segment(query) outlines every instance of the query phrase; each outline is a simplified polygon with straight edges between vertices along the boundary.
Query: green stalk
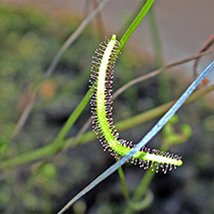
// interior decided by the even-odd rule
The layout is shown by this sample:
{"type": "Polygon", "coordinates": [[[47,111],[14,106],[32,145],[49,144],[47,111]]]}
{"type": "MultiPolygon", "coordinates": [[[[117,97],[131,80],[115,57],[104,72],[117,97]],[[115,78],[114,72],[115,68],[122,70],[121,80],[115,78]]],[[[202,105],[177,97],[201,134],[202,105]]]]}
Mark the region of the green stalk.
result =
{"type": "Polygon", "coordinates": [[[162,44],[158,27],[157,21],[154,10],[151,8],[149,15],[149,23],[151,34],[152,42],[154,50],[155,56],[155,60],[157,64],[158,68],[159,66],[161,70],[161,72],[158,78],[159,82],[159,94],[158,96],[160,105],[161,104],[167,102],[169,99],[169,83],[168,78],[164,71],[164,67],[165,65],[164,60],[164,56],[162,48],[162,44]]]}
{"type": "MultiPolygon", "coordinates": [[[[138,204],[140,203],[144,204],[144,200],[143,198],[147,192],[150,184],[152,180],[155,175],[155,171],[150,168],[150,169],[147,170],[139,184],[131,200],[130,199],[130,204],[127,209],[126,208],[125,214],[133,214],[135,210],[135,202],[136,204],[136,209],[138,208],[138,204]]],[[[169,144],[164,142],[160,148],[160,151],[168,151],[169,147],[170,147],[169,144]]],[[[144,208],[142,205],[141,210],[141,212],[144,208]]]]}
{"type": "Polygon", "coordinates": [[[120,49],[122,49],[132,34],[136,29],[138,26],[142,21],[152,6],[154,4],[155,0],[147,0],[146,3],[145,3],[140,11],[137,16],[128,28],[127,30],[122,37],[120,41],[120,49]]]}
{"type": "Polygon", "coordinates": [[[121,166],[118,170],[118,174],[120,179],[120,182],[123,194],[125,199],[126,199],[127,203],[128,203],[130,199],[128,189],[126,182],[126,180],[124,172],[121,166]]]}
{"type": "MultiPolygon", "coordinates": [[[[137,188],[135,192],[133,197],[133,201],[138,201],[142,199],[142,198],[145,194],[148,189],[148,187],[151,182],[151,181],[155,174],[155,171],[152,171],[152,169],[149,169],[145,174],[143,178],[137,188]]],[[[168,151],[170,146],[170,144],[167,144],[169,143],[165,141],[160,148],[161,151],[168,151]]]]}
{"type": "Polygon", "coordinates": [[[52,146],[53,154],[57,153],[58,152],[63,148],[64,144],[64,140],[67,134],[75,122],[79,117],[87,105],[93,93],[94,89],[94,87],[91,87],[87,92],[85,96],[83,98],[79,104],[72,113],[59,133],[55,139],[52,146]]]}

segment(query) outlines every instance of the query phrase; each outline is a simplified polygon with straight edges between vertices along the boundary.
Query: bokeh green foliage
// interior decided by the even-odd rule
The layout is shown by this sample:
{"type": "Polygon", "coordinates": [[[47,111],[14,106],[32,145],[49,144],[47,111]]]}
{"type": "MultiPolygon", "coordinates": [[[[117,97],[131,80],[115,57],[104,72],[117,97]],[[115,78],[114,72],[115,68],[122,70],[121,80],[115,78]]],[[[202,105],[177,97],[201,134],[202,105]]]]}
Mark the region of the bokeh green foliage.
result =
{"type": "MultiPolygon", "coordinates": [[[[2,160],[18,154],[25,150],[32,149],[39,146],[50,139],[48,136],[55,134],[48,126],[41,115],[42,111],[49,106],[59,106],[71,103],[71,97],[75,95],[83,84],[87,86],[91,53],[95,45],[96,40],[91,40],[92,36],[88,31],[81,38],[83,46],[78,43],[74,44],[74,49],[68,50],[62,59],[55,73],[52,77],[52,83],[56,89],[52,97],[47,98],[40,96],[40,101],[35,110],[39,115],[37,119],[34,119],[27,124],[27,133],[22,132],[14,143],[12,139],[13,132],[17,121],[20,115],[30,98],[32,92],[37,85],[43,80],[45,71],[53,58],[65,39],[72,33],[79,21],[73,22],[69,18],[68,22],[58,21],[53,17],[49,17],[43,13],[33,9],[18,9],[0,6],[0,36],[1,40],[0,45],[0,104],[0,159],[2,160]]],[[[55,165],[49,163],[42,165],[39,169],[32,168],[32,172],[27,177],[23,176],[18,173],[2,182],[0,186],[1,191],[0,196],[0,209],[7,208],[8,211],[14,211],[18,205],[15,203],[17,197],[13,195],[13,186],[16,185],[22,205],[19,206],[27,209],[48,211],[48,199],[47,195],[57,193],[59,187],[56,182],[57,174],[57,170],[55,165]],[[40,173],[35,175],[34,170],[40,173]],[[15,200],[11,200],[13,196],[15,200]]]]}

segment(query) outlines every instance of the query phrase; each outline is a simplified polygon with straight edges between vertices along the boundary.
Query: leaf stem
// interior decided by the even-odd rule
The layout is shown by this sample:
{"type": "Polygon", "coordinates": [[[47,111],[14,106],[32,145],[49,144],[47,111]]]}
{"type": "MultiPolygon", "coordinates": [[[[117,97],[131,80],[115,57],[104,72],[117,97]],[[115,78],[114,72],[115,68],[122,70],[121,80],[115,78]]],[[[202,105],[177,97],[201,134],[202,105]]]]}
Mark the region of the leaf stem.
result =
{"type": "Polygon", "coordinates": [[[122,191],[125,198],[127,202],[127,204],[130,199],[128,189],[127,187],[125,175],[123,170],[121,166],[119,169],[118,167],[118,172],[120,180],[122,191]]]}
{"type": "Polygon", "coordinates": [[[160,69],[161,73],[158,80],[159,80],[158,99],[159,103],[162,104],[168,101],[169,99],[170,92],[169,88],[169,83],[168,78],[164,71],[165,67],[164,58],[164,54],[163,52],[161,39],[160,34],[158,27],[155,11],[154,11],[152,7],[149,14],[149,23],[152,41],[154,52],[155,60],[157,65],[160,69]]]}
{"type": "Polygon", "coordinates": [[[154,4],[155,0],[147,0],[146,2],[140,11],[137,16],[128,28],[127,30],[122,37],[120,41],[120,51],[124,46],[125,44],[128,40],[132,34],[136,29],[148,12],[152,6],[154,4]]]}
{"type": "Polygon", "coordinates": [[[59,133],[55,139],[52,146],[53,150],[53,154],[57,153],[58,152],[62,149],[64,144],[64,140],[67,134],[75,122],[79,117],[87,105],[93,93],[94,89],[94,87],[91,87],[87,92],[86,94],[78,105],[72,113],[59,133]]]}

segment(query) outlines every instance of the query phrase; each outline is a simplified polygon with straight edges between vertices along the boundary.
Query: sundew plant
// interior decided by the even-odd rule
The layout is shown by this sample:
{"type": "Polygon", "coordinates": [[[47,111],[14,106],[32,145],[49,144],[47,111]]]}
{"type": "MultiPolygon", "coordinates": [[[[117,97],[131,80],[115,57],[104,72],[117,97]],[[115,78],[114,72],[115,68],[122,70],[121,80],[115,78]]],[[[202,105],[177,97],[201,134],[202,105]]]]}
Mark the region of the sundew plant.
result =
{"type": "MultiPolygon", "coordinates": [[[[206,54],[210,54],[214,50],[207,50],[212,46],[214,39],[209,40],[199,53],[184,59],[165,65],[162,55],[161,43],[153,9],[156,0],[146,0],[141,3],[137,12],[130,19],[122,31],[106,33],[101,20],[100,13],[109,0],[103,0],[98,3],[94,0],[94,11],[88,15],[77,28],[72,25],[68,31],[64,25],[54,24],[48,29],[47,23],[52,22],[39,13],[28,14],[23,12],[22,17],[12,11],[11,20],[6,18],[10,9],[2,9],[0,24],[5,31],[0,31],[1,36],[5,43],[2,47],[4,54],[0,54],[0,64],[2,68],[0,75],[2,80],[0,97],[2,101],[0,105],[2,111],[5,104],[11,104],[2,115],[11,122],[0,121],[1,134],[0,139],[0,167],[2,174],[2,194],[0,194],[0,210],[10,213],[16,210],[23,212],[33,212],[83,213],[88,212],[82,198],[92,195],[91,190],[97,190],[98,185],[114,173],[119,181],[121,192],[120,199],[123,203],[118,212],[129,214],[143,211],[154,203],[155,194],[149,187],[155,175],[160,175],[164,178],[170,175],[182,173],[182,169],[187,162],[182,156],[182,149],[179,153],[170,151],[171,147],[177,148],[189,139],[192,133],[191,127],[177,112],[183,104],[187,105],[197,100],[214,89],[207,76],[214,70],[214,61],[210,63],[196,75],[189,86],[183,85],[183,89],[169,102],[170,83],[165,70],[190,61],[195,60],[196,67],[199,59],[206,54]],[[129,60],[135,65],[137,60],[123,56],[132,51],[124,48],[140,24],[144,24],[144,17],[148,17],[151,34],[157,56],[156,69],[135,79],[129,64],[129,60]],[[130,95],[122,97],[126,101],[132,100],[131,108],[136,108],[139,97],[133,95],[132,86],[156,76],[158,81],[157,94],[158,106],[115,123],[117,114],[124,107],[116,100],[122,93],[131,91],[130,95]],[[101,173],[93,174],[92,170],[84,171],[88,163],[82,164],[78,159],[88,155],[90,159],[95,159],[95,154],[88,152],[86,143],[93,140],[101,151],[92,151],[105,155],[111,163],[105,169],[102,164],[101,173]],[[150,127],[148,131],[143,130],[139,140],[122,138],[121,132],[136,127],[152,120],[157,120],[150,127]],[[127,167],[144,174],[134,190],[129,187],[126,171],[127,167]],[[84,32],[88,24],[95,19],[99,29],[99,34],[84,32]],[[14,116],[10,111],[17,102],[22,113],[14,116]],[[156,138],[160,146],[148,145],[161,131],[161,137],[156,138]],[[91,179],[80,185],[76,185],[79,176],[91,179]],[[122,78],[123,86],[114,91],[114,87],[122,78]],[[49,106],[57,106],[60,111],[48,111],[49,106]],[[36,37],[34,30],[42,28],[40,37],[36,37]],[[58,104],[70,101],[69,105],[65,108],[58,104]],[[56,53],[51,62],[47,60],[52,53],[56,53]],[[83,55],[86,49],[92,49],[90,54],[83,55]],[[67,188],[75,185],[75,193],[67,188]],[[26,19],[32,24],[32,29],[28,27],[26,19]],[[60,125],[59,131],[55,128],[54,123],[60,125]],[[20,201],[12,203],[13,196],[20,201]],[[80,90],[85,91],[84,96],[79,95],[80,90]],[[46,127],[41,121],[46,117],[46,127]],[[74,150],[82,144],[82,150],[74,150]],[[17,52],[17,57],[13,57],[13,52],[17,52]],[[15,63],[7,62],[7,57],[15,63]],[[65,72],[65,77],[61,76],[60,72],[65,72]],[[12,28],[17,25],[19,30],[12,28]],[[72,34],[66,38],[72,29],[72,34]],[[83,118],[86,114],[88,121],[83,118]],[[18,34],[23,31],[24,36],[18,34]],[[32,139],[33,145],[28,143],[32,139]],[[38,120],[31,119],[37,116],[38,120]],[[196,88],[201,84],[200,90],[196,88]],[[34,130],[38,125],[40,129],[34,130]],[[84,47],[81,53],[80,47],[84,47]],[[14,189],[17,180],[19,182],[14,189]],[[15,97],[13,101],[11,94],[15,97]],[[10,97],[5,101],[6,96],[10,97]],[[50,46],[50,50],[45,49],[50,46]],[[127,62],[123,64],[122,60],[127,62]]],[[[93,162],[95,169],[99,164],[97,160],[93,162]]],[[[59,18],[64,19],[69,18],[65,15],[59,18]]]]}
{"type": "Polygon", "coordinates": [[[132,142],[125,140],[119,138],[119,134],[114,125],[112,115],[112,96],[113,92],[112,91],[113,75],[115,62],[123,46],[139,23],[144,17],[154,2],[148,0],[143,7],[136,18],[123,36],[121,42],[117,41],[116,35],[112,35],[111,39],[105,41],[99,45],[99,48],[95,51],[96,55],[93,59],[92,64],[92,71],[90,83],[92,97],[91,102],[93,128],[100,142],[103,146],[104,150],[108,150],[116,159],[118,161],[103,172],[103,173],[96,178],[65,205],[59,212],[60,214],[65,212],[68,208],[84,195],[95,187],[106,178],[128,161],[130,160],[132,164],[138,164],[145,169],[151,168],[157,172],[161,169],[165,173],[174,167],[182,165],[181,157],[168,153],[154,149],[146,148],[145,146],[164,126],[169,121],[202,81],[206,78],[209,73],[214,70],[214,61],[209,65],[195,80],[172,106],[142,139],[139,143],[133,146],[132,142]]]}

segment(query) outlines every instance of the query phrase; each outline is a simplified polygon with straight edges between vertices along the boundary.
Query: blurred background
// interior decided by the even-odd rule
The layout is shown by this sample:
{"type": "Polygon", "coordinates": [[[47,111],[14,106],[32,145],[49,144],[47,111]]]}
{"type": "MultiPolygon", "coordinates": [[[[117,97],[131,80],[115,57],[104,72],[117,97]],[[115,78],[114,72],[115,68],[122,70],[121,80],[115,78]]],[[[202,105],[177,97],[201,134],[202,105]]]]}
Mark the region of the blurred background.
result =
{"type": "MultiPolygon", "coordinates": [[[[103,152],[102,148],[96,140],[92,141],[90,136],[82,140],[85,144],[72,145],[72,141],[90,116],[89,105],[84,112],[70,130],[67,137],[71,140],[63,151],[53,156],[44,154],[52,154],[48,150],[66,121],[88,90],[88,81],[90,73],[91,58],[100,41],[114,33],[120,38],[131,22],[143,1],[134,0],[111,0],[63,55],[51,76],[45,78],[46,72],[55,56],[65,41],[98,4],[99,0],[0,0],[0,159],[1,178],[0,187],[0,212],[5,213],[55,213],[76,193],[111,164],[115,161],[107,152],[103,152]],[[17,123],[25,111],[34,99],[33,108],[26,121],[17,132],[17,123]],[[33,92],[38,89],[37,97],[33,92]]],[[[116,67],[114,90],[135,78],[152,71],[169,63],[197,54],[213,35],[214,1],[210,0],[186,1],[172,0],[159,0],[155,5],[152,11],[139,26],[123,50],[116,67]]],[[[153,197],[146,209],[137,212],[142,213],[214,213],[214,163],[213,158],[214,140],[213,91],[193,103],[182,108],[179,112],[176,124],[172,124],[173,134],[180,134],[182,126],[188,127],[192,134],[176,144],[180,145],[170,147],[170,151],[183,155],[184,166],[165,175],[161,174],[156,174],[149,187],[153,197]]],[[[131,87],[117,98],[114,103],[114,118],[117,122],[166,103],[178,97],[193,79],[193,61],[171,69],[163,75],[148,80],[131,87]]],[[[115,173],[94,190],[84,197],[68,212],[73,213],[124,213],[127,206],[121,190],[119,175],[115,173]]],[[[145,173],[143,169],[127,164],[124,168],[129,194],[133,194],[145,173]]],[[[128,130],[121,133],[122,137],[138,142],[154,123],[157,119],[131,126],[128,130]]],[[[152,141],[149,146],[159,148],[167,139],[166,130],[152,141]]],[[[214,57],[213,53],[200,59],[197,71],[200,72],[214,57]]],[[[214,76],[210,74],[209,85],[213,85],[214,76]]]]}

